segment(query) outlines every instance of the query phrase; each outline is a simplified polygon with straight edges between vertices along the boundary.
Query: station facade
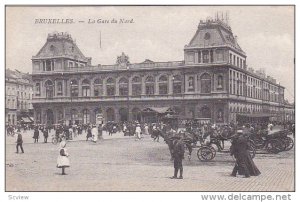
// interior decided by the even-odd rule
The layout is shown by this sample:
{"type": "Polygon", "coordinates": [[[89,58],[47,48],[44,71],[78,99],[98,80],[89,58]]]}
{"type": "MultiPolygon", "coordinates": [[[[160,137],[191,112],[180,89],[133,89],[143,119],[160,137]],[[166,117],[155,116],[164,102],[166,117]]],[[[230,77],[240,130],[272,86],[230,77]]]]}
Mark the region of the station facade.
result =
{"type": "Polygon", "coordinates": [[[110,65],[92,65],[90,57],[85,57],[69,34],[65,33],[52,33],[48,35],[46,42],[37,55],[32,57],[34,95],[32,101],[34,109],[35,122],[44,124],[65,123],[96,123],[97,117],[102,116],[104,121],[130,121],[134,120],[145,121],[144,110],[148,108],[158,112],[169,109],[180,117],[187,119],[193,119],[208,120],[213,123],[222,124],[236,121],[237,114],[268,114],[278,120],[285,121],[284,87],[278,84],[274,78],[267,76],[262,69],[255,71],[247,66],[247,59],[246,54],[239,45],[229,25],[220,20],[212,20],[200,21],[196,33],[188,44],[184,46],[184,61],[155,62],[148,59],[140,63],[130,63],[128,56],[123,53],[117,57],[116,64],[110,65]]]}

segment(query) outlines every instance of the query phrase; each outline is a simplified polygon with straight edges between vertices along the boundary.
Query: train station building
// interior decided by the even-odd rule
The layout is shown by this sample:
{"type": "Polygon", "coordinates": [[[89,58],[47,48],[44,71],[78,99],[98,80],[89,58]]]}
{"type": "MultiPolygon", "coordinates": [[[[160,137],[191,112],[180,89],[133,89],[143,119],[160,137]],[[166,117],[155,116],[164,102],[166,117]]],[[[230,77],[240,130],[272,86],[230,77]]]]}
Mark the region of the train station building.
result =
{"type": "Polygon", "coordinates": [[[221,124],[236,122],[239,115],[252,114],[269,116],[282,121],[286,119],[285,114],[284,87],[277,83],[275,79],[266,75],[263,69],[255,70],[247,67],[247,58],[246,54],[239,45],[237,39],[234,35],[230,26],[220,19],[201,21],[194,35],[187,45],[183,46],[184,61],[158,62],[147,59],[140,63],[130,63],[129,56],[123,53],[116,57],[116,64],[108,65],[92,65],[92,58],[85,56],[68,33],[49,33],[45,44],[32,59],[32,75],[34,91],[33,102],[35,122],[43,124],[66,123],[95,123],[100,116],[105,121],[129,121],[134,120],[152,122],[161,114],[174,114],[185,119],[197,119],[201,121],[221,124]]]}

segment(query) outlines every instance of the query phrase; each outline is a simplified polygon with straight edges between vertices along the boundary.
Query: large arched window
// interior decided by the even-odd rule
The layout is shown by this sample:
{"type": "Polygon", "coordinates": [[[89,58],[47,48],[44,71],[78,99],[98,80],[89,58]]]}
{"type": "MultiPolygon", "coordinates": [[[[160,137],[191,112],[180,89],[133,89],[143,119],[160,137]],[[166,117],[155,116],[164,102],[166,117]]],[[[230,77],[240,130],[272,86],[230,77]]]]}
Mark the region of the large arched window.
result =
{"type": "Polygon", "coordinates": [[[152,76],[148,76],[145,81],[146,91],[146,95],[152,95],[154,94],[155,84],[154,77],[152,76]]]}
{"type": "Polygon", "coordinates": [[[94,96],[102,96],[103,94],[103,90],[102,81],[100,79],[96,79],[94,82],[94,96]]]}
{"type": "Polygon", "coordinates": [[[140,123],[141,119],[141,110],[138,108],[134,108],[132,111],[132,119],[135,121],[139,121],[140,123]]]}
{"type": "Polygon", "coordinates": [[[201,93],[210,93],[211,91],[211,76],[207,73],[203,73],[205,74],[201,75],[200,79],[201,83],[201,93]]]}
{"type": "Polygon", "coordinates": [[[120,120],[122,122],[128,121],[128,116],[129,112],[127,108],[122,108],[119,110],[120,120]]]}
{"type": "Polygon", "coordinates": [[[121,78],[119,81],[119,95],[122,96],[127,96],[128,94],[128,79],[124,78],[121,78]]]}
{"type": "Polygon", "coordinates": [[[132,95],[134,96],[141,95],[142,91],[141,82],[141,78],[137,76],[133,78],[132,81],[132,95]]]}
{"type": "Polygon", "coordinates": [[[57,95],[59,96],[63,95],[63,91],[62,82],[58,81],[60,82],[57,82],[57,95]]]}
{"type": "Polygon", "coordinates": [[[87,97],[90,96],[90,83],[88,79],[84,79],[82,82],[82,95],[83,97],[87,97]]]}
{"type": "Polygon", "coordinates": [[[113,78],[108,78],[107,81],[106,85],[107,89],[107,95],[110,96],[114,96],[115,94],[115,82],[113,78]]]}
{"type": "Polygon", "coordinates": [[[77,80],[71,80],[70,85],[71,97],[78,97],[79,93],[78,87],[78,83],[77,80]]]}
{"type": "Polygon", "coordinates": [[[188,79],[188,91],[191,92],[195,91],[195,81],[194,76],[189,76],[188,79]]]}
{"type": "Polygon", "coordinates": [[[162,95],[168,94],[168,77],[164,75],[160,77],[158,81],[159,87],[159,94],[162,95]]]}
{"type": "Polygon", "coordinates": [[[220,74],[217,78],[217,89],[222,90],[223,88],[223,76],[221,75],[220,74]]]}
{"type": "Polygon", "coordinates": [[[53,82],[49,80],[48,79],[45,83],[46,93],[46,98],[52,98],[54,93],[53,82]]]}
{"type": "Polygon", "coordinates": [[[90,117],[89,110],[85,109],[84,109],[82,113],[83,113],[83,124],[89,124],[90,122],[90,117]]]}
{"type": "Polygon", "coordinates": [[[57,121],[58,123],[62,123],[64,119],[63,111],[59,110],[61,111],[58,111],[57,116],[57,121]]]}
{"type": "Polygon", "coordinates": [[[41,92],[41,90],[40,85],[41,87],[40,83],[36,83],[35,86],[35,94],[36,96],[40,96],[41,92]]]}
{"type": "Polygon", "coordinates": [[[175,75],[177,76],[173,76],[173,94],[178,94],[182,93],[182,80],[180,75],[175,75]]]}
{"type": "Polygon", "coordinates": [[[115,114],[114,109],[110,108],[109,107],[106,111],[107,119],[107,121],[115,121],[115,114]]]}

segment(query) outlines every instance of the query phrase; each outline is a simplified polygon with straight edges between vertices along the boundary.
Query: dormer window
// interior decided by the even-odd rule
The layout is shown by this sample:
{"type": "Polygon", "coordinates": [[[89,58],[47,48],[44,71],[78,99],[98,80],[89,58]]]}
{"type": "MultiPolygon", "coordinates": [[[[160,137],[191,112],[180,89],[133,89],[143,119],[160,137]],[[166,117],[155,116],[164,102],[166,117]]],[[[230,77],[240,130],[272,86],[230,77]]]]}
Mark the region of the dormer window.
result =
{"type": "Polygon", "coordinates": [[[55,49],[55,46],[53,45],[50,46],[50,50],[52,53],[55,49]]]}
{"type": "Polygon", "coordinates": [[[205,40],[209,40],[211,36],[210,37],[210,33],[206,32],[208,33],[205,33],[204,38],[205,40]]]}

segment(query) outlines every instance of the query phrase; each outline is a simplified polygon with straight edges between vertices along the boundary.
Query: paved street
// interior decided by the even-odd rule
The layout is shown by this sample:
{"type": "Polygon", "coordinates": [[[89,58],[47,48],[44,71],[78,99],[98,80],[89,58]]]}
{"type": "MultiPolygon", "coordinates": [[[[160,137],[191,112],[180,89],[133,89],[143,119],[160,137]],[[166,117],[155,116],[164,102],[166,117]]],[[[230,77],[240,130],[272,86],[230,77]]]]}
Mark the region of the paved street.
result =
{"type": "Polygon", "coordinates": [[[23,134],[25,154],[15,154],[15,147],[14,138],[10,137],[6,137],[6,191],[294,191],[294,150],[277,154],[267,154],[260,152],[256,155],[255,162],[262,174],[257,177],[245,178],[239,177],[235,178],[229,176],[235,163],[233,159],[227,152],[217,153],[216,158],[210,162],[200,162],[197,157],[195,148],[190,161],[186,158],[183,163],[184,167],[184,180],[175,180],[169,179],[173,174],[173,167],[167,146],[162,140],[159,143],[155,142],[148,136],[139,141],[135,141],[133,137],[125,137],[120,134],[115,134],[112,138],[104,133],[104,140],[97,143],[85,142],[85,134],[68,143],[67,148],[70,155],[71,167],[66,169],[67,175],[64,176],[60,175],[61,170],[56,167],[56,160],[59,153],[58,146],[51,143],[46,144],[42,143],[42,137],[39,144],[33,144],[32,131],[23,134]]]}

